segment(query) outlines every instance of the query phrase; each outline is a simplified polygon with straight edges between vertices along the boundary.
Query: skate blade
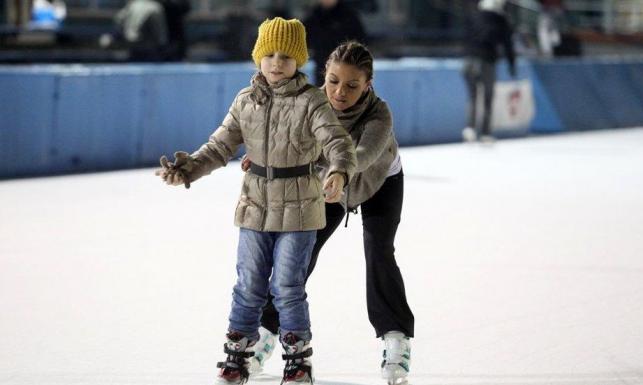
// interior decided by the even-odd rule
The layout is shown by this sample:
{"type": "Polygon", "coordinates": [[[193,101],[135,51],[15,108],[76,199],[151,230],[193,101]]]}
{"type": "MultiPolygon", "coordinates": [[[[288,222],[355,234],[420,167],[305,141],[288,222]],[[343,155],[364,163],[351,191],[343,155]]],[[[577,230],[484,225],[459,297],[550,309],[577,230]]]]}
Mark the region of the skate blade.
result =
{"type": "Polygon", "coordinates": [[[281,384],[284,385],[310,385],[314,384],[314,378],[308,378],[298,381],[284,381],[282,380],[281,384]]]}
{"type": "Polygon", "coordinates": [[[399,378],[397,379],[389,379],[387,383],[389,385],[409,385],[408,379],[406,378],[399,378]]]}
{"type": "Polygon", "coordinates": [[[229,381],[223,378],[220,378],[220,377],[215,380],[215,385],[241,385],[247,383],[247,379],[238,380],[233,381],[229,381]]]}
{"type": "Polygon", "coordinates": [[[252,365],[249,369],[249,376],[252,380],[252,378],[261,377],[264,373],[263,368],[260,366],[252,367],[252,365]]]}

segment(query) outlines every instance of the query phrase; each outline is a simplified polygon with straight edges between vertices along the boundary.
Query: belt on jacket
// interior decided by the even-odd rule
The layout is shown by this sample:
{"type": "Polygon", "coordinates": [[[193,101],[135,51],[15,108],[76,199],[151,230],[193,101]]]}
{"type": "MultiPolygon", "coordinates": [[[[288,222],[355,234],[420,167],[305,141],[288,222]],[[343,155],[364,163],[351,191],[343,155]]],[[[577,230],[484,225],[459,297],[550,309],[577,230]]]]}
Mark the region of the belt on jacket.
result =
{"type": "Polygon", "coordinates": [[[292,178],[294,177],[310,175],[314,173],[314,163],[309,163],[309,164],[291,167],[286,167],[282,168],[276,167],[263,167],[251,162],[249,171],[253,174],[266,178],[270,180],[282,178],[292,178]]]}

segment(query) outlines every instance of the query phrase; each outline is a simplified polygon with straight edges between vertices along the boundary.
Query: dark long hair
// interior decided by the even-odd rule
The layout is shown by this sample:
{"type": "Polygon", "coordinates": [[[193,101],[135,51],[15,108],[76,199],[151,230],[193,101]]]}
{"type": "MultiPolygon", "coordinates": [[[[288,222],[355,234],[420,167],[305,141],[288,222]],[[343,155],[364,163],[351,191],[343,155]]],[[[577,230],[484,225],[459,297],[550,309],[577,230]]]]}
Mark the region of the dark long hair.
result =
{"type": "Polygon", "coordinates": [[[355,66],[366,74],[367,82],[373,78],[373,57],[369,50],[362,44],[356,41],[348,41],[341,44],[330,54],[326,63],[325,68],[327,69],[330,64],[334,62],[339,63],[353,65],[355,66]]]}

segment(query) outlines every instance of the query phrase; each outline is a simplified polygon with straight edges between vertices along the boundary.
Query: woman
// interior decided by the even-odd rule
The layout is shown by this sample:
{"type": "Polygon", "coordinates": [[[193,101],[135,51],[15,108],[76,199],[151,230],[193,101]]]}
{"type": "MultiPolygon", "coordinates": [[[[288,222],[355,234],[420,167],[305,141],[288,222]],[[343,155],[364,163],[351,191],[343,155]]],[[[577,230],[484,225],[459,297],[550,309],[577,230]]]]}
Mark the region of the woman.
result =
{"type": "MultiPolygon", "coordinates": [[[[326,203],[326,227],[317,231],[317,236],[308,270],[308,277],[313,272],[320,250],[345,217],[360,206],[363,224],[363,236],[367,275],[367,305],[369,318],[378,338],[383,338],[385,346],[382,374],[391,384],[408,376],[410,360],[410,339],[414,334],[414,317],[407,303],[403,280],[394,255],[394,239],[400,219],[403,197],[403,173],[397,144],[392,129],[392,117],[386,102],[378,98],[372,87],[373,69],[373,58],[366,47],[356,42],[347,42],[337,47],[330,55],[325,67],[325,84],[323,88],[338,118],[350,134],[357,153],[357,172],[350,182],[341,203],[326,203]]],[[[279,325],[277,313],[270,300],[262,315],[261,339],[256,346],[251,371],[258,374],[266,359],[271,355],[279,325]]],[[[321,158],[318,165],[324,177],[328,171],[328,162],[321,158]]],[[[248,162],[245,158],[242,166],[246,171],[248,162]]]]}

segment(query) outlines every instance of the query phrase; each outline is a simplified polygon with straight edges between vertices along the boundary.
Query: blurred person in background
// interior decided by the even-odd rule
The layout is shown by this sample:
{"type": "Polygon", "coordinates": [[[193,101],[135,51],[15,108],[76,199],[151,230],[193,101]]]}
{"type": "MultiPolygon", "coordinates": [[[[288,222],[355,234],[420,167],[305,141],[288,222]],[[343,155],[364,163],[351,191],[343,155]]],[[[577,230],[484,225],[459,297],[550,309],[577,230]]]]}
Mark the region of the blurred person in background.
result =
{"type": "MultiPolygon", "coordinates": [[[[394,240],[401,217],[404,178],[398,147],[393,130],[392,115],[386,102],[379,98],[372,87],[373,71],[373,57],[364,45],[354,41],[342,44],[333,51],[324,66],[325,84],[322,88],[330,102],[339,120],[349,133],[356,148],[357,158],[357,172],[350,182],[340,203],[325,203],[326,226],[318,231],[307,271],[307,277],[311,276],[321,249],[345,217],[348,225],[348,215],[360,206],[362,213],[364,251],[366,260],[366,283],[368,316],[377,337],[384,339],[384,360],[381,366],[382,376],[393,384],[406,378],[409,372],[411,359],[410,338],[414,336],[414,316],[406,300],[404,281],[394,255],[394,240]]],[[[262,315],[259,341],[256,346],[250,369],[255,374],[261,372],[265,362],[271,355],[280,325],[279,315],[272,302],[268,301],[262,315]]],[[[330,165],[322,157],[317,165],[322,178],[328,174],[330,165]]],[[[247,171],[249,167],[248,159],[244,158],[241,168],[247,171]]]]}
{"type": "Polygon", "coordinates": [[[289,19],[293,17],[292,16],[288,4],[287,0],[271,0],[269,5],[267,11],[268,18],[281,17],[285,19],[289,19]]]}
{"type": "Polygon", "coordinates": [[[185,17],[189,12],[191,8],[189,0],[159,0],[164,10],[165,18],[167,29],[167,35],[168,41],[165,50],[165,59],[171,61],[179,61],[185,59],[187,46],[185,36],[185,25],[184,21],[185,17]]]}
{"type": "Polygon", "coordinates": [[[538,18],[538,41],[542,57],[551,58],[554,54],[554,48],[561,44],[560,22],[559,21],[563,13],[563,9],[562,0],[540,0],[541,6],[541,11],[538,18]]]}
{"type": "Polygon", "coordinates": [[[321,87],[324,83],[324,72],[326,61],[331,52],[341,43],[350,40],[355,40],[366,44],[366,34],[362,23],[357,12],[340,0],[319,0],[304,20],[307,31],[309,46],[312,51],[312,58],[316,65],[315,76],[315,84],[321,87]]]}
{"type": "Polygon", "coordinates": [[[504,12],[505,0],[481,0],[476,11],[472,12],[470,19],[467,24],[467,31],[465,45],[465,60],[463,72],[469,93],[468,122],[462,133],[464,140],[470,142],[479,139],[484,142],[493,142],[490,126],[496,76],[496,65],[501,47],[509,63],[509,70],[512,77],[516,76],[515,59],[512,36],[512,29],[504,12]]]}
{"type": "Polygon", "coordinates": [[[156,0],[129,0],[124,8],[119,11],[115,16],[115,20],[119,34],[129,46],[130,61],[160,61],[165,60],[169,39],[167,21],[164,8],[160,2],[156,0]]]}
{"type": "Polygon", "coordinates": [[[286,0],[271,0],[266,8],[259,10],[254,8],[252,2],[248,0],[236,1],[234,6],[226,8],[224,20],[224,33],[219,43],[226,54],[226,60],[231,61],[243,61],[247,60],[247,52],[252,49],[257,36],[256,31],[256,26],[257,22],[266,18],[271,19],[276,17],[280,17],[284,19],[292,19],[292,14],[286,0]]]}
{"type": "Polygon", "coordinates": [[[540,55],[540,53],[537,40],[528,25],[522,24],[514,31],[513,36],[513,43],[515,54],[519,56],[531,58],[538,58],[540,55]]]}
{"type": "Polygon", "coordinates": [[[226,55],[226,60],[231,61],[244,61],[248,59],[248,52],[253,50],[257,35],[256,26],[262,19],[258,14],[256,9],[252,5],[250,0],[237,0],[230,6],[225,8],[223,12],[223,35],[218,43],[226,55]]]}
{"type": "Polygon", "coordinates": [[[59,27],[66,17],[67,11],[65,3],[61,0],[34,0],[32,6],[30,27],[38,29],[55,29],[59,27]]]}

